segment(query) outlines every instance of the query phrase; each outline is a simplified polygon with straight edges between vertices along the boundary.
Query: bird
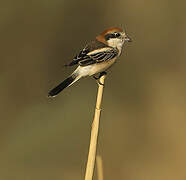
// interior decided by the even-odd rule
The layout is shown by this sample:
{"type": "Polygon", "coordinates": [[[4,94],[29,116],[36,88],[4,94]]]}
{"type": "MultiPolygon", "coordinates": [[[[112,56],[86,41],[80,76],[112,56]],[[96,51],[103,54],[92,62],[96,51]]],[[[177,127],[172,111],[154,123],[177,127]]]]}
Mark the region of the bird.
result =
{"type": "Polygon", "coordinates": [[[77,67],[73,73],[67,78],[54,88],[48,92],[48,97],[54,97],[56,96],[67,87],[71,86],[74,83],[80,79],[87,76],[93,76],[98,82],[100,85],[99,79],[102,75],[106,74],[106,70],[108,70],[116,61],[116,60],[121,54],[122,49],[125,42],[132,42],[131,38],[127,35],[125,31],[120,28],[116,27],[112,27],[105,30],[100,34],[92,41],[85,46],[73,59],[70,63],[69,63],[64,66],[73,66],[77,65],[77,67]],[[97,74],[99,74],[99,77],[96,77],[97,74]]]}

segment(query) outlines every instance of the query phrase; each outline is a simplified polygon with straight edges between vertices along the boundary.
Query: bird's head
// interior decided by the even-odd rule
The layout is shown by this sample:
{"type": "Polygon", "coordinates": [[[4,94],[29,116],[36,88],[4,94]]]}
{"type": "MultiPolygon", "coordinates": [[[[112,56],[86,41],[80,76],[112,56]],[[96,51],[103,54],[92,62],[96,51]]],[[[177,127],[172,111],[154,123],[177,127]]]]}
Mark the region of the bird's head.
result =
{"type": "Polygon", "coordinates": [[[111,28],[107,29],[101,33],[101,34],[96,37],[97,40],[106,44],[109,46],[116,48],[121,49],[125,41],[126,42],[131,42],[131,38],[129,38],[123,30],[119,28],[115,27],[113,28],[111,28]]]}

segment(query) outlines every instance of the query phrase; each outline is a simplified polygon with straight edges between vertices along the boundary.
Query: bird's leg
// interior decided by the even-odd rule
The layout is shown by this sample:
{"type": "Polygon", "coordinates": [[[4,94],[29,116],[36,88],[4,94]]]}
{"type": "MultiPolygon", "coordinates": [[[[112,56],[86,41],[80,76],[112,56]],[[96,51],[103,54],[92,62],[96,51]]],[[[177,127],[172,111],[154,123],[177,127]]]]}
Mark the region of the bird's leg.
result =
{"type": "Polygon", "coordinates": [[[100,79],[102,76],[107,74],[104,70],[103,73],[102,71],[98,77],[94,76],[93,76],[95,80],[96,78],[96,80],[99,85],[103,85],[104,87],[104,84],[100,82],[100,79]]]}
{"type": "Polygon", "coordinates": [[[99,79],[99,77],[93,76],[94,79],[97,80],[99,79]]]}
{"type": "Polygon", "coordinates": [[[107,75],[107,72],[104,71],[100,73],[99,77],[100,79],[103,75],[107,75]]]}

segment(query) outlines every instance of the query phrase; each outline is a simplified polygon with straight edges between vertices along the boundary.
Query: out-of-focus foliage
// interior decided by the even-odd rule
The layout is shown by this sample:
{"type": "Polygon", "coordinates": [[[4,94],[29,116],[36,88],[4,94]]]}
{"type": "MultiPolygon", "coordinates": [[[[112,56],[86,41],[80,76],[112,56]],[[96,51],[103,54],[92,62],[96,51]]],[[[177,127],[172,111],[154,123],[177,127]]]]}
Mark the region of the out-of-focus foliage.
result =
{"type": "Polygon", "coordinates": [[[88,42],[104,29],[113,26],[124,27],[133,40],[132,44],[126,44],[124,51],[118,62],[112,69],[107,76],[103,102],[103,108],[98,151],[103,157],[105,180],[121,179],[132,180],[168,180],[182,179],[186,177],[185,165],[186,161],[186,56],[186,20],[185,1],[154,0],[150,1],[129,0],[85,1],[56,0],[12,1],[2,1],[0,8],[0,34],[1,38],[0,69],[0,158],[0,180],[44,180],[59,179],[78,180],[83,179],[88,149],[91,124],[93,117],[97,86],[93,78],[85,78],[66,90],[54,99],[46,99],[48,90],[64,79],[74,69],[66,69],[62,67],[88,42]]]}

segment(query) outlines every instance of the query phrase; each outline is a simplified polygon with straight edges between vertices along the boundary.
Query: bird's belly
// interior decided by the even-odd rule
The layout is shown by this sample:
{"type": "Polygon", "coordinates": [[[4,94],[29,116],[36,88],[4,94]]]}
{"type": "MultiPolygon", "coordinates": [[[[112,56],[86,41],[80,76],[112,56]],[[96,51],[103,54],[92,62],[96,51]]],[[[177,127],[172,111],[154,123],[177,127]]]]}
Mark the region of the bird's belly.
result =
{"type": "Polygon", "coordinates": [[[92,76],[93,75],[104,71],[111,67],[115,62],[116,60],[116,58],[113,59],[108,61],[103,62],[99,63],[97,63],[89,66],[93,66],[90,68],[89,74],[87,75],[92,76]]]}
{"type": "Polygon", "coordinates": [[[87,66],[78,66],[78,67],[73,74],[76,74],[77,73],[79,77],[91,76],[93,75],[104,71],[111,67],[114,63],[115,63],[116,59],[115,57],[114,59],[107,61],[99,63],[92,64],[87,66]]]}

